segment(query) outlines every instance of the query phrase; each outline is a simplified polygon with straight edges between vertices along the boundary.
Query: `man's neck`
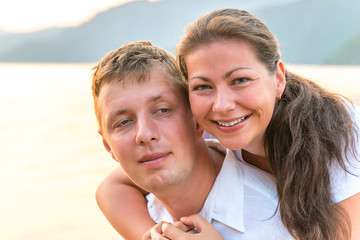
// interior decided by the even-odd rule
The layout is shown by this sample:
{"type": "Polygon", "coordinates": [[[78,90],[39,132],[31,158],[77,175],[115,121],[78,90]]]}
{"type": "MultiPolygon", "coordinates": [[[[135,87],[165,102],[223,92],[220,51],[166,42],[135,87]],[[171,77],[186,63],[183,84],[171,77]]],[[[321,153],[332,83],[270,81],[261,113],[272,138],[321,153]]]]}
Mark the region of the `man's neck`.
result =
{"type": "Polygon", "coordinates": [[[220,171],[225,155],[216,150],[208,148],[205,143],[200,148],[198,160],[191,175],[184,181],[171,189],[165,193],[155,195],[172,216],[174,221],[178,221],[181,217],[200,212],[211,190],[217,176],[220,171]]]}

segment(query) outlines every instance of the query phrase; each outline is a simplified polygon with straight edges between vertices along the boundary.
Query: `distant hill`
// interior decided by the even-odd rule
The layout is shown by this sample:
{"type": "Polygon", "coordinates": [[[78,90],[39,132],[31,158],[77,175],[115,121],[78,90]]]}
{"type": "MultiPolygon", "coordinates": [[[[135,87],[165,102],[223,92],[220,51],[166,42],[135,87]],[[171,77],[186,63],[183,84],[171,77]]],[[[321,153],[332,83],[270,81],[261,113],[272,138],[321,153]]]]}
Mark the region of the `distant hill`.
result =
{"type": "Polygon", "coordinates": [[[336,51],[327,57],[324,62],[326,64],[342,64],[355,65],[359,65],[360,63],[360,32],[358,35],[345,44],[340,48],[336,51]]]}
{"type": "MultiPolygon", "coordinates": [[[[122,5],[101,13],[96,16],[88,22],[77,27],[52,30],[48,30],[27,34],[19,34],[8,36],[0,37],[0,61],[45,62],[93,62],[97,61],[107,52],[118,47],[126,42],[138,40],[151,40],[156,44],[170,51],[174,51],[174,47],[183,34],[183,30],[185,26],[193,21],[200,15],[212,9],[223,7],[238,7],[242,6],[251,9],[268,4],[266,0],[255,0],[251,1],[243,0],[198,0],[194,1],[190,0],[165,0],[157,2],[135,1],[122,5]]],[[[288,2],[290,0],[275,0],[272,4],[288,2]]]]}
{"type": "Polygon", "coordinates": [[[53,28],[31,33],[17,34],[6,33],[0,35],[0,62],[9,59],[9,61],[17,61],[18,58],[21,62],[21,54],[27,54],[26,47],[28,46],[36,51],[38,50],[33,44],[44,42],[47,44],[50,44],[57,41],[57,37],[64,31],[60,28],[53,28]],[[21,51],[25,48],[25,52],[21,51]]]}
{"type": "MultiPolygon", "coordinates": [[[[325,58],[344,46],[360,32],[360,1],[356,0],[302,0],[284,6],[265,8],[256,12],[256,15],[266,22],[272,31],[277,37],[281,45],[285,60],[292,63],[319,64],[325,63],[325,58]]],[[[333,63],[337,63],[336,58],[333,63]]],[[[360,61],[356,63],[360,64],[360,61]]]]}
{"type": "Polygon", "coordinates": [[[143,0],[127,3],[98,14],[91,20],[77,27],[67,28],[57,28],[26,34],[0,34],[0,61],[6,62],[96,62],[107,52],[116,48],[129,41],[142,40],[151,40],[155,44],[173,52],[175,45],[183,34],[184,27],[193,21],[199,16],[213,9],[225,7],[235,7],[247,10],[264,20],[280,41],[285,61],[293,63],[314,64],[323,63],[326,57],[341,48],[343,44],[347,44],[359,32],[360,28],[357,24],[349,24],[349,22],[356,23],[360,22],[360,17],[357,13],[360,8],[360,0],[303,0],[299,1],[291,0],[278,0],[274,1],[260,0],[180,0],[166,0],[154,2],[148,2],[143,0]]]}

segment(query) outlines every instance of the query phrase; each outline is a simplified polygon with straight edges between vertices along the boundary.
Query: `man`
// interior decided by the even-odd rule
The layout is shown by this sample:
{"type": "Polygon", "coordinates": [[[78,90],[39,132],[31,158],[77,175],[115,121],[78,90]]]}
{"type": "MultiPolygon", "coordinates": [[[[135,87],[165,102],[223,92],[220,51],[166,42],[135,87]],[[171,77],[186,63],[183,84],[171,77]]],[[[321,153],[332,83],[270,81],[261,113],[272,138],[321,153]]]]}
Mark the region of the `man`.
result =
{"type": "Polygon", "coordinates": [[[163,50],[153,46],[148,42],[138,42],[128,44],[106,55],[99,63],[95,70],[93,77],[93,93],[95,104],[95,109],[100,128],[99,132],[102,137],[105,148],[121,166],[131,180],[137,185],[146,191],[154,194],[166,208],[176,222],[183,216],[188,216],[201,210],[223,162],[223,154],[213,149],[209,149],[202,137],[203,130],[196,123],[192,115],[187,96],[187,87],[178,70],[172,56],[163,50]]]}
{"type": "MultiPolygon", "coordinates": [[[[141,210],[146,213],[143,194],[133,194],[121,195],[122,193],[137,192],[134,185],[148,193],[148,211],[155,222],[166,221],[170,222],[179,221],[181,217],[199,213],[217,229],[224,239],[250,239],[241,238],[245,231],[244,222],[242,217],[244,196],[243,177],[243,169],[232,152],[228,150],[224,161],[225,149],[217,142],[205,142],[202,137],[203,131],[197,124],[192,115],[188,100],[187,86],[179,71],[172,55],[148,42],[133,42],[125,45],[118,49],[107,54],[94,69],[92,88],[96,113],[104,146],[121,167],[109,175],[98,188],[97,199],[99,206],[114,228],[126,239],[140,239],[142,234],[155,224],[150,220],[145,223],[144,216],[133,209],[135,201],[141,210]],[[140,223],[130,227],[124,225],[124,221],[135,222],[141,219],[140,223]],[[122,176],[123,171],[128,176],[122,176]]],[[[220,239],[220,235],[212,228],[200,221],[202,225],[194,224],[200,231],[220,239]]],[[[162,233],[160,224],[147,233],[148,237],[162,233]]],[[[177,234],[170,226],[167,234],[177,234]]],[[[249,217],[254,213],[248,212],[249,217]]]]}

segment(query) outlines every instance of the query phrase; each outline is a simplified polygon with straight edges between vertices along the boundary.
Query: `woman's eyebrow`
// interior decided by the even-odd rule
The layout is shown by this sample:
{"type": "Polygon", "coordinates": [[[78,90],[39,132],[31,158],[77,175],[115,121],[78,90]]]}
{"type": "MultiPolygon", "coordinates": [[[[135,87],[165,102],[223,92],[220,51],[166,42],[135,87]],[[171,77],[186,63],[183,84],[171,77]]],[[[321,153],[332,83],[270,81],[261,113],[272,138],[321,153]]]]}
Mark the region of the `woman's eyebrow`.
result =
{"type": "Polygon", "coordinates": [[[224,74],[224,78],[223,76],[224,79],[229,78],[232,74],[234,72],[238,70],[251,69],[248,67],[237,67],[233,69],[224,74]]]}

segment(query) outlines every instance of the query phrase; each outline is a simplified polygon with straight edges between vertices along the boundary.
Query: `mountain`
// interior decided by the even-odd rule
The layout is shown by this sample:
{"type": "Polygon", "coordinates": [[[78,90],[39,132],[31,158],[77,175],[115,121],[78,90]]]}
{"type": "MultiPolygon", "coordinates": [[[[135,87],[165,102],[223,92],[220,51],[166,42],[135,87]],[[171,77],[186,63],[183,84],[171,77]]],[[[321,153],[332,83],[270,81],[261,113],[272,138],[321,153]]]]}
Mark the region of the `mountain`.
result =
{"type": "Polygon", "coordinates": [[[150,40],[155,44],[173,52],[175,45],[183,34],[184,27],[195,20],[199,16],[213,9],[227,7],[235,7],[247,10],[264,20],[271,30],[279,39],[285,61],[293,63],[322,63],[326,57],[340,48],[356,35],[360,28],[355,24],[347,24],[351,22],[360,22],[357,12],[360,7],[360,1],[354,0],[345,0],[341,1],[335,0],[278,0],[274,1],[260,0],[195,0],[165,0],[153,2],[138,0],[111,9],[100,13],[89,21],[77,27],[65,28],[55,28],[27,34],[10,34],[0,35],[0,61],[21,62],[96,62],[107,52],[116,48],[129,41],[144,40],[150,40]]]}
{"type": "Polygon", "coordinates": [[[359,34],[355,37],[349,41],[336,51],[327,57],[324,62],[326,64],[342,64],[359,65],[360,61],[360,31],[359,34]]]}
{"type": "MultiPolygon", "coordinates": [[[[266,4],[267,0],[256,0],[251,2],[244,0],[199,0],[195,1],[189,0],[164,0],[155,2],[141,1],[136,1],[121,5],[105,12],[100,13],[88,22],[76,27],[53,30],[48,30],[27,34],[19,34],[10,36],[0,37],[1,46],[0,47],[0,61],[45,62],[51,61],[60,62],[93,62],[97,61],[107,52],[118,47],[127,42],[138,40],[152,40],[155,44],[174,52],[174,46],[183,34],[183,28],[194,20],[200,15],[212,9],[223,7],[238,7],[243,6],[249,9],[266,4]]],[[[284,0],[273,1],[279,4],[285,2],[284,0]]]]}
{"type": "Polygon", "coordinates": [[[21,50],[25,48],[26,53],[26,46],[30,46],[30,48],[34,48],[32,43],[51,42],[56,42],[57,36],[63,31],[59,28],[51,28],[42,31],[38,31],[33,33],[15,34],[7,33],[0,34],[0,61],[4,58],[7,59],[6,54],[10,55],[10,59],[17,59],[22,55],[21,50]]]}
{"type": "Polygon", "coordinates": [[[326,57],[345,45],[360,32],[360,27],[358,23],[360,23],[360,1],[356,0],[304,0],[291,3],[285,6],[273,7],[266,8],[256,11],[255,15],[259,17],[266,22],[270,29],[277,37],[282,47],[282,51],[284,55],[285,61],[293,63],[320,64],[325,62],[326,57]]]}

